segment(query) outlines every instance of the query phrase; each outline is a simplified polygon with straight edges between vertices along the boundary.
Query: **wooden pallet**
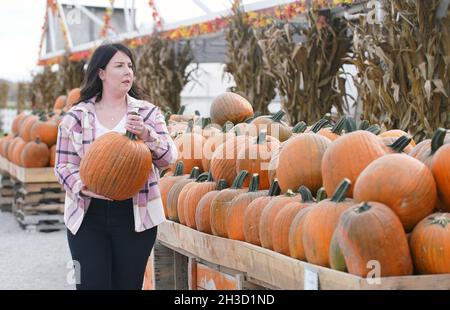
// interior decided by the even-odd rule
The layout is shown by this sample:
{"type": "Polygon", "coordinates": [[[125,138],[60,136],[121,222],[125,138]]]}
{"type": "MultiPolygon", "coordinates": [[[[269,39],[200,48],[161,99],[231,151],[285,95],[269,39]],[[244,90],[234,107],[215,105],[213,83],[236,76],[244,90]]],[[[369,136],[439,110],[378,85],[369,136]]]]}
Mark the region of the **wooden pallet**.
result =
{"type": "Polygon", "coordinates": [[[14,194],[13,183],[10,178],[8,173],[3,171],[0,175],[0,211],[5,212],[11,212],[14,198],[14,194]]]}
{"type": "Polygon", "coordinates": [[[28,214],[20,210],[14,210],[13,206],[14,213],[19,224],[22,228],[28,231],[53,231],[65,229],[63,214],[47,214],[43,213],[35,214],[28,214]]]}

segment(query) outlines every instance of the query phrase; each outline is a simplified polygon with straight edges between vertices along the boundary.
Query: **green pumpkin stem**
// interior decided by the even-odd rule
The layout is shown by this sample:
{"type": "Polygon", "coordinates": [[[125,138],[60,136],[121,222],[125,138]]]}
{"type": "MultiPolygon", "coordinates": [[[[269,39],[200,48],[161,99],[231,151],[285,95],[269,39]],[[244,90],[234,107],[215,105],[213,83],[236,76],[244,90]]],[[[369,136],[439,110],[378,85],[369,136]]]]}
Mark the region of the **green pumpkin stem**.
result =
{"type": "Polygon", "coordinates": [[[228,186],[227,181],[224,179],[220,179],[218,183],[217,182],[217,186],[216,190],[220,191],[227,188],[228,186]]]}
{"type": "Polygon", "coordinates": [[[243,185],[243,183],[248,174],[248,171],[246,170],[241,170],[238,174],[234,180],[233,184],[232,184],[231,188],[236,189],[241,189],[243,185]]]}
{"type": "Polygon", "coordinates": [[[403,152],[405,148],[409,145],[412,139],[409,136],[405,135],[399,138],[393,143],[390,145],[389,146],[393,151],[399,153],[403,152]]]}
{"type": "Polygon", "coordinates": [[[281,190],[279,186],[278,179],[275,178],[272,182],[270,187],[269,190],[268,196],[278,196],[281,192],[281,190]]]}
{"type": "Polygon", "coordinates": [[[338,135],[341,135],[342,131],[344,128],[346,120],[346,119],[344,116],[340,118],[336,124],[332,127],[331,132],[338,135]]]}
{"type": "Polygon", "coordinates": [[[307,187],[302,185],[299,189],[298,191],[300,194],[302,198],[301,197],[301,202],[305,203],[309,203],[314,202],[314,199],[311,192],[307,187]]]}
{"type": "Polygon", "coordinates": [[[372,207],[367,203],[369,202],[365,202],[361,203],[356,209],[355,212],[359,214],[362,213],[363,213],[371,209],[372,207]]]}
{"type": "Polygon", "coordinates": [[[325,199],[327,199],[327,193],[324,187],[323,187],[319,188],[319,189],[316,194],[316,201],[319,202],[325,199]]]}
{"type": "Polygon", "coordinates": [[[286,113],[282,110],[279,111],[272,116],[271,119],[274,122],[281,122],[281,120],[285,114],[286,113]]]}
{"type": "Polygon", "coordinates": [[[179,176],[183,175],[184,165],[183,161],[178,161],[180,162],[177,162],[173,176],[179,176]]]}
{"type": "Polygon", "coordinates": [[[356,121],[352,118],[348,116],[346,116],[345,126],[345,132],[348,133],[353,132],[357,130],[356,121]]]}
{"type": "Polygon", "coordinates": [[[192,133],[193,129],[194,123],[193,119],[191,119],[188,121],[188,125],[185,132],[188,133],[192,133]]]}
{"type": "Polygon", "coordinates": [[[366,120],[363,120],[359,125],[358,129],[361,130],[366,130],[370,127],[370,123],[366,120]]]}
{"type": "Polygon", "coordinates": [[[209,176],[209,172],[205,172],[201,174],[197,177],[195,182],[204,182],[208,180],[209,176]]]}
{"type": "Polygon", "coordinates": [[[302,133],[306,130],[307,126],[307,124],[303,121],[301,121],[295,125],[292,129],[293,134],[294,133],[298,133],[296,134],[302,133]]]}
{"type": "Polygon", "coordinates": [[[195,116],[201,116],[200,112],[197,110],[194,111],[195,116]]]}
{"type": "Polygon", "coordinates": [[[428,220],[430,223],[430,224],[443,226],[442,227],[442,228],[446,228],[447,225],[450,224],[450,217],[448,216],[444,213],[443,213],[436,216],[432,216],[428,218],[428,220]]]}
{"type": "Polygon", "coordinates": [[[257,192],[259,189],[259,174],[255,173],[252,176],[251,182],[250,183],[248,192],[257,192]]]}
{"type": "MultiPolygon", "coordinates": [[[[133,133],[127,130],[125,134],[125,136],[129,138],[130,140],[135,141],[137,140],[137,136],[133,133]]],[[[136,112],[134,111],[130,113],[133,115],[140,115],[136,112]]]]}
{"type": "Polygon", "coordinates": [[[434,155],[436,152],[444,143],[445,138],[446,134],[446,130],[443,128],[438,128],[433,135],[431,143],[431,155],[434,155]]]}
{"type": "Polygon", "coordinates": [[[343,201],[346,199],[347,193],[351,185],[351,181],[347,178],[344,178],[342,182],[341,182],[333,195],[331,199],[331,201],[338,203],[343,201]]]}
{"type": "Polygon", "coordinates": [[[177,113],[178,115],[182,115],[184,113],[186,106],[185,105],[181,105],[177,113]]]}
{"type": "Polygon", "coordinates": [[[381,133],[381,129],[378,124],[374,124],[372,125],[365,129],[365,130],[370,132],[376,135],[379,135],[381,133]]]}
{"type": "Polygon", "coordinates": [[[310,131],[314,133],[316,133],[321,129],[327,125],[328,125],[331,123],[327,120],[325,119],[321,119],[315,123],[312,127],[310,131]]]}
{"type": "Polygon", "coordinates": [[[199,167],[195,166],[196,167],[193,167],[190,174],[189,179],[197,179],[200,174],[200,172],[199,167]]]}
{"type": "Polygon", "coordinates": [[[232,128],[234,127],[234,124],[232,122],[228,121],[223,125],[222,130],[225,134],[226,133],[232,128]]]}
{"type": "Polygon", "coordinates": [[[288,197],[292,197],[296,195],[296,193],[295,193],[290,189],[288,189],[284,195],[288,197]]]}
{"type": "Polygon", "coordinates": [[[213,182],[214,180],[212,174],[212,173],[213,172],[209,171],[207,182],[213,182]]]}

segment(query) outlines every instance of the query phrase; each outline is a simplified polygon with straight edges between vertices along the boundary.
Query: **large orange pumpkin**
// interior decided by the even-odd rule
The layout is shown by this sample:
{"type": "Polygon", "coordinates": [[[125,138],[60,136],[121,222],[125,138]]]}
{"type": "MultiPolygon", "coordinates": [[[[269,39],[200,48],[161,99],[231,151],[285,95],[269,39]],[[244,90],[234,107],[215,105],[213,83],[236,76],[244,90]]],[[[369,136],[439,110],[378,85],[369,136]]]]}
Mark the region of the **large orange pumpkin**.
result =
{"type": "Polygon", "coordinates": [[[199,201],[196,208],[195,213],[195,222],[197,230],[205,233],[212,234],[211,226],[210,221],[210,216],[211,206],[212,202],[217,195],[218,194],[227,187],[227,182],[222,179],[217,184],[216,190],[211,191],[205,194],[199,201]]]}
{"type": "Polygon", "coordinates": [[[206,139],[201,135],[196,133],[192,133],[193,124],[194,123],[190,122],[186,133],[179,135],[174,141],[178,151],[178,157],[177,161],[183,161],[184,165],[184,173],[189,173],[193,167],[199,167],[200,171],[204,171],[202,164],[203,150],[203,145],[206,139]]]}
{"type": "Polygon", "coordinates": [[[448,212],[450,212],[450,144],[446,144],[437,151],[434,156],[432,163],[431,168],[434,178],[436,182],[438,194],[440,202],[440,206],[439,207],[448,212]]]}
{"type": "Polygon", "coordinates": [[[426,216],[432,213],[437,199],[436,186],[433,176],[429,169],[420,161],[405,154],[389,154],[378,159],[369,164],[363,172],[359,176],[354,189],[354,197],[358,202],[367,201],[376,201],[384,204],[391,208],[400,219],[404,227],[407,232],[411,231],[418,222],[426,216]]]}
{"type": "Polygon", "coordinates": [[[150,150],[141,140],[137,140],[135,135],[127,131],[125,135],[120,134],[116,132],[109,132],[97,139],[92,143],[82,159],[80,165],[80,175],[81,179],[88,189],[93,192],[115,200],[124,200],[129,198],[141,190],[144,185],[147,181],[152,170],[152,156],[150,150]]]}
{"type": "Polygon", "coordinates": [[[289,247],[289,255],[294,258],[304,261],[306,261],[306,257],[304,248],[303,243],[303,232],[304,222],[308,213],[310,212],[313,207],[312,203],[311,205],[301,209],[295,216],[289,228],[289,239],[288,243],[289,247]]]}
{"type": "Polygon", "coordinates": [[[248,118],[253,116],[253,109],[250,103],[246,99],[239,95],[235,93],[229,92],[225,92],[214,99],[211,105],[210,109],[210,113],[211,121],[222,126],[224,125],[226,121],[230,121],[235,124],[242,122],[248,118]]]}
{"type": "Polygon", "coordinates": [[[21,162],[24,168],[33,168],[44,167],[48,166],[49,161],[50,157],[49,150],[48,146],[44,143],[40,142],[39,138],[36,138],[36,140],[27,143],[23,149],[21,156],[21,162]]]}
{"type": "Polygon", "coordinates": [[[178,161],[176,165],[175,171],[172,175],[168,175],[166,174],[160,179],[159,186],[161,198],[163,205],[164,211],[167,219],[168,214],[167,207],[167,199],[168,193],[174,184],[178,181],[182,179],[185,179],[189,177],[189,174],[183,174],[183,171],[184,165],[182,161],[178,161]]]}
{"type": "Polygon", "coordinates": [[[41,142],[45,143],[49,147],[56,144],[58,131],[58,125],[54,122],[49,120],[43,115],[39,120],[34,123],[30,130],[30,136],[31,140],[35,140],[38,136],[40,138],[41,142]]]}
{"type": "Polygon", "coordinates": [[[67,99],[65,107],[62,109],[66,112],[69,111],[72,106],[80,100],[80,93],[81,89],[79,88],[75,88],[71,90],[70,90],[67,96],[67,99]]]}
{"type": "Polygon", "coordinates": [[[281,120],[285,113],[282,109],[272,116],[260,116],[252,120],[247,129],[247,134],[251,136],[257,136],[262,132],[260,131],[265,131],[269,135],[275,138],[281,142],[285,141],[291,137],[292,133],[291,129],[285,124],[281,120]]]}
{"type": "Polygon", "coordinates": [[[351,183],[349,179],[344,179],[336,190],[331,199],[326,199],[321,201],[313,208],[307,214],[303,224],[303,245],[307,261],[313,264],[328,267],[330,266],[329,255],[330,246],[333,233],[338,223],[338,221],[342,213],[354,205],[355,203],[353,199],[346,198],[351,183]]]}
{"type": "Polygon", "coordinates": [[[424,140],[416,146],[407,154],[419,160],[425,164],[425,165],[431,169],[433,158],[436,152],[445,144],[450,144],[450,136],[446,138],[446,130],[443,128],[438,128],[433,135],[432,139],[428,139],[424,140]]]}
{"type": "Polygon", "coordinates": [[[373,261],[377,262],[379,268],[380,276],[384,277],[389,276],[394,276],[411,275],[413,271],[413,267],[408,245],[407,238],[402,225],[398,218],[390,208],[383,204],[375,202],[364,202],[358,205],[353,206],[342,214],[340,218],[333,236],[334,249],[330,253],[330,261],[331,267],[340,269],[342,264],[341,259],[336,262],[334,260],[340,256],[344,259],[346,269],[351,273],[365,278],[371,270],[368,266],[373,261]],[[337,256],[334,251],[341,252],[337,256]]]}
{"type": "Polygon", "coordinates": [[[450,213],[435,213],[428,216],[418,223],[411,234],[410,243],[411,252],[413,257],[414,264],[418,272],[422,274],[429,274],[450,273],[450,213]]]}

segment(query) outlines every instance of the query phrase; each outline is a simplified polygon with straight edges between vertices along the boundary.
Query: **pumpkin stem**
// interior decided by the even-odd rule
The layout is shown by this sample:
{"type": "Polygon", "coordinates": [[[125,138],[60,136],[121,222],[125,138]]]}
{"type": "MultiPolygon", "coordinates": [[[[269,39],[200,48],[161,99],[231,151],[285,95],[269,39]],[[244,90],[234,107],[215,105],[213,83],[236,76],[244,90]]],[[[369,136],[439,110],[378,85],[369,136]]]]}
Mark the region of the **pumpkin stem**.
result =
{"type": "Polygon", "coordinates": [[[258,135],[256,142],[256,144],[265,144],[266,142],[266,138],[267,132],[264,130],[262,130],[258,135]]]}
{"type": "Polygon", "coordinates": [[[271,119],[274,122],[281,122],[281,120],[285,114],[286,113],[282,110],[279,111],[272,116],[271,119]]]}
{"type": "Polygon", "coordinates": [[[205,118],[202,118],[202,129],[205,129],[210,123],[211,125],[211,118],[209,117],[205,118]]]}
{"type": "Polygon", "coordinates": [[[193,129],[194,123],[193,119],[189,119],[187,128],[186,129],[186,133],[192,133],[193,129]]]}
{"type": "Polygon", "coordinates": [[[167,111],[164,115],[165,121],[167,125],[169,123],[169,119],[172,114],[170,111],[167,111]]]}
{"type": "Polygon", "coordinates": [[[347,193],[351,185],[351,181],[347,178],[344,178],[342,182],[341,182],[333,195],[331,199],[331,201],[338,203],[343,201],[346,199],[347,193]]]}
{"type": "Polygon", "coordinates": [[[340,118],[336,124],[332,127],[331,132],[338,135],[341,135],[343,129],[345,125],[346,118],[344,116],[340,118]]]}
{"type": "Polygon", "coordinates": [[[443,128],[438,128],[434,134],[433,135],[431,143],[431,155],[434,155],[437,150],[444,144],[444,140],[446,135],[446,130],[443,128]]]}
{"type": "Polygon", "coordinates": [[[177,162],[175,169],[174,176],[181,176],[183,173],[184,168],[184,164],[183,161],[178,161],[180,162],[177,162]]]}
{"type": "Polygon", "coordinates": [[[189,177],[189,179],[197,179],[200,173],[199,167],[196,166],[192,168],[191,173],[189,177]]]}
{"type": "Polygon", "coordinates": [[[365,129],[365,130],[370,132],[376,135],[379,135],[381,132],[381,128],[376,124],[374,124],[372,125],[365,129]]]}
{"type": "Polygon", "coordinates": [[[209,171],[207,182],[213,182],[214,180],[212,174],[212,173],[213,172],[209,171]]]}
{"type": "Polygon", "coordinates": [[[233,184],[232,184],[231,188],[235,189],[239,189],[242,188],[243,183],[248,174],[248,171],[246,170],[241,170],[234,180],[233,184]]]}
{"type": "Polygon", "coordinates": [[[195,182],[204,182],[208,180],[209,176],[209,172],[205,172],[201,174],[197,177],[195,182]]]}
{"type": "Polygon", "coordinates": [[[240,136],[241,134],[240,128],[238,127],[237,126],[234,130],[235,134],[235,136],[240,136]]]}
{"type": "Polygon", "coordinates": [[[278,196],[280,194],[281,190],[279,186],[278,179],[275,178],[272,182],[270,187],[269,190],[268,196],[278,196]]]}
{"type": "Polygon", "coordinates": [[[358,130],[367,130],[370,126],[370,125],[369,121],[365,120],[363,120],[359,125],[358,130]]]}
{"type": "Polygon", "coordinates": [[[38,135],[35,140],[36,145],[37,144],[40,144],[41,142],[40,138],[38,135]]]}
{"type": "Polygon", "coordinates": [[[325,126],[330,124],[328,120],[324,119],[321,119],[315,123],[312,127],[310,131],[314,133],[316,133],[325,126]]]}
{"type": "Polygon", "coordinates": [[[244,124],[245,123],[249,124],[250,123],[255,119],[260,116],[261,116],[261,112],[257,111],[256,111],[253,116],[250,117],[244,120],[244,124]]]}
{"type": "Polygon", "coordinates": [[[220,179],[218,183],[217,184],[217,188],[215,188],[219,191],[220,191],[228,187],[227,181],[224,179],[220,179]]]}
{"type": "Polygon", "coordinates": [[[324,187],[323,187],[319,188],[319,189],[316,194],[316,200],[317,202],[322,201],[322,200],[327,199],[327,195],[326,191],[324,187]]]}
{"type": "Polygon", "coordinates": [[[401,153],[410,143],[412,139],[409,136],[405,135],[399,138],[393,143],[390,145],[389,146],[394,152],[401,153]]]}
{"type": "Polygon", "coordinates": [[[44,122],[46,122],[48,119],[46,115],[44,114],[46,113],[43,113],[39,115],[39,121],[44,122]]]}
{"type": "MultiPolygon", "coordinates": [[[[137,140],[137,136],[131,132],[127,130],[125,134],[125,136],[129,138],[130,140],[135,141],[137,140]]],[[[133,115],[140,115],[136,112],[134,111],[130,113],[133,115]]]]}
{"type": "Polygon", "coordinates": [[[327,113],[321,118],[328,120],[330,123],[332,120],[331,113],[327,113]]]}
{"type": "Polygon", "coordinates": [[[440,214],[439,216],[435,217],[429,217],[428,219],[430,222],[430,224],[437,225],[439,225],[443,227],[444,229],[450,222],[450,218],[445,215],[447,214],[440,214]]]}
{"type": "Polygon", "coordinates": [[[197,110],[195,110],[194,113],[196,116],[200,116],[201,115],[199,111],[197,110]]]}
{"type": "Polygon", "coordinates": [[[301,202],[306,203],[314,202],[314,200],[311,192],[306,186],[302,185],[303,186],[300,186],[299,190],[298,190],[302,198],[301,197],[301,202]]]}
{"type": "Polygon", "coordinates": [[[356,207],[355,212],[359,214],[362,213],[363,213],[371,209],[373,207],[369,205],[368,202],[364,202],[357,206],[357,209],[356,207]]]}
{"type": "Polygon", "coordinates": [[[185,105],[181,105],[177,113],[178,115],[182,115],[184,113],[186,106],[185,105]]]}
{"type": "Polygon", "coordinates": [[[228,121],[223,125],[222,130],[225,134],[226,133],[232,128],[234,127],[234,124],[232,122],[228,121]]]}
{"type": "Polygon", "coordinates": [[[166,170],[162,170],[159,175],[161,179],[163,176],[164,178],[164,175],[171,169],[164,169],[166,170]]]}
{"type": "Polygon", "coordinates": [[[249,187],[249,191],[247,192],[257,192],[259,189],[259,174],[255,173],[252,176],[252,178],[249,187]]]}
{"type": "Polygon", "coordinates": [[[353,118],[346,116],[345,127],[345,132],[348,133],[353,132],[357,130],[356,122],[353,118]]]}
{"type": "Polygon", "coordinates": [[[292,129],[292,132],[295,133],[302,133],[306,130],[307,126],[307,124],[303,121],[301,121],[295,125],[292,129]]]}

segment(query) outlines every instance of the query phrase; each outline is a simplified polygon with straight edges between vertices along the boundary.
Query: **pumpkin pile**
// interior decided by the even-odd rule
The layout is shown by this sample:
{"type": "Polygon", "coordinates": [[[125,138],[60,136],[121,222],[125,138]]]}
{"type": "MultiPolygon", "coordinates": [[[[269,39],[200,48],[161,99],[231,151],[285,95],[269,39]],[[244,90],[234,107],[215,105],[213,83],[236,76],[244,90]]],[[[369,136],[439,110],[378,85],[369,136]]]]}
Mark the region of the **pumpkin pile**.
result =
{"type": "Polygon", "coordinates": [[[363,121],[358,124],[347,116],[334,121],[328,116],[313,124],[299,123],[291,126],[284,121],[284,111],[271,115],[255,115],[248,100],[236,94],[226,93],[214,99],[211,109],[211,119],[191,118],[187,121],[182,118],[168,120],[168,128],[179,150],[178,164],[161,178],[161,191],[168,218],[202,232],[222,237],[244,241],[311,263],[363,276],[369,274],[368,263],[374,260],[380,264],[382,277],[419,274],[450,273],[450,137],[445,129],[438,129],[433,137],[416,145],[408,133],[400,130],[383,131],[381,126],[363,121]]]}
{"type": "Polygon", "coordinates": [[[46,113],[43,111],[34,111],[29,115],[22,112],[15,117],[12,124],[11,132],[0,140],[0,155],[15,164],[26,168],[53,167],[55,164],[56,146],[58,130],[58,126],[65,112],[67,112],[74,103],[78,101],[81,89],[77,88],[70,91],[67,96],[61,96],[56,99],[52,111],[46,113]]]}

